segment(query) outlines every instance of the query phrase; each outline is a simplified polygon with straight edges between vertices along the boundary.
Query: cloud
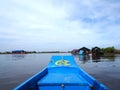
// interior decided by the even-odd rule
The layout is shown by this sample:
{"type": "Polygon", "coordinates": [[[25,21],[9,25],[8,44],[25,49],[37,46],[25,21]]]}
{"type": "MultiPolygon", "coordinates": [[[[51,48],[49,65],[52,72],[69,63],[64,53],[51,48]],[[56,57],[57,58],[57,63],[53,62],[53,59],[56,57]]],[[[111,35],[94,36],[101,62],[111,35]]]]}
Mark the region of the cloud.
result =
{"type": "Polygon", "coordinates": [[[79,48],[82,46],[92,47],[93,46],[102,46],[100,47],[115,45],[119,46],[119,41],[120,35],[119,37],[120,30],[119,32],[120,26],[119,27],[120,21],[120,1],[118,0],[108,0],[110,1],[102,0],[70,0],[18,0],[13,0],[9,1],[3,0],[5,1],[0,1],[0,38],[1,50],[6,50],[17,49],[21,48],[29,50],[29,49],[36,50],[69,50],[75,48],[79,48]],[[9,45],[10,47],[7,46],[9,45]]]}
{"type": "Polygon", "coordinates": [[[100,27],[105,26],[110,24],[114,24],[115,23],[116,25],[116,21],[119,25],[120,23],[118,20],[120,19],[119,12],[120,8],[119,5],[120,7],[120,1],[118,4],[118,2],[116,3],[110,2],[111,0],[108,1],[104,0],[100,1],[102,0],[90,0],[92,1],[86,0],[82,1],[76,0],[78,1],[73,4],[72,5],[71,9],[70,9],[69,13],[71,13],[70,19],[73,20],[78,20],[83,23],[89,25],[89,24],[95,26],[96,26],[96,25],[100,27]]]}

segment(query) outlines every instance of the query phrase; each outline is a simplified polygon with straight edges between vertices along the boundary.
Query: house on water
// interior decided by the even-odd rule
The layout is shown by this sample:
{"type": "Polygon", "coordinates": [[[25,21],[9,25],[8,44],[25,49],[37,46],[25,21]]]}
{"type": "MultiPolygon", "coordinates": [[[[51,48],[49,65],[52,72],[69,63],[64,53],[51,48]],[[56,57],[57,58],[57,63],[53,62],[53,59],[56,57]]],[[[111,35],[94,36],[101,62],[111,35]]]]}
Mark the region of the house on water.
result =
{"type": "Polygon", "coordinates": [[[26,54],[27,52],[23,50],[16,50],[12,51],[12,54],[26,54]]]}
{"type": "Polygon", "coordinates": [[[100,48],[98,47],[94,47],[94,49],[93,47],[91,51],[92,53],[92,57],[96,59],[103,55],[104,55],[104,54],[100,48]]]}
{"type": "Polygon", "coordinates": [[[73,54],[85,55],[90,53],[90,49],[86,48],[87,47],[83,47],[79,49],[75,49],[70,52],[73,54]]]}
{"type": "Polygon", "coordinates": [[[79,55],[85,55],[90,53],[90,49],[86,48],[87,47],[83,47],[79,49],[79,55]]]}

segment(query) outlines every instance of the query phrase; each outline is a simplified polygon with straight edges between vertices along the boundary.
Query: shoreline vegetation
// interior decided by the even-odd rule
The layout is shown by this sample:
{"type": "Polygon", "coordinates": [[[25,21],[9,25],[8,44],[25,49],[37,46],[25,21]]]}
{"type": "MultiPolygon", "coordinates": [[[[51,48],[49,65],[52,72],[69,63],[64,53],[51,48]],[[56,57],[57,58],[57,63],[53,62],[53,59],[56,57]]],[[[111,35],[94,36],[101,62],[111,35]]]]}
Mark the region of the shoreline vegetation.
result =
{"type": "Polygon", "coordinates": [[[120,50],[115,48],[115,47],[112,46],[112,47],[101,48],[101,50],[104,54],[104,57],[114,57],[116,53],[117,54],[120,54],[120,50]]]}
{"type": "MultiPolygon", "coordinates": [[[[25,55],[26,54],[32,54],[37,53],[35,54],[39,53],[37,54],[42,53],[71,53],[71,51],[44,51],[38,52],[40,51],[36,52],[38,51],[26,51],[25,55]]],[[[14,53],[7,51],[5,52],[0,52],[0,54],[14,54],[14,53]]]]}
{"type": "MultiPolygon", "coordinates": [[[[101,50],[104,54],[104,56],[114,56],[114,54],[120,54],[120,50],[115,48],[113,46],[111,47],[101,48],[101,50]]],[[[24,55],[25,54],[32,54],[37,53],[35,54],[39,53],[37,54],[44,53],[71,53],[71,51],[25,51],[24,55]]],[[[0,54],[15,54],[11,52],[13,51],[6,51],[4,52],[0,52],[0,54]]],[[[21,52],[21,54],[22,54],[22,53],[21,52]]]]}

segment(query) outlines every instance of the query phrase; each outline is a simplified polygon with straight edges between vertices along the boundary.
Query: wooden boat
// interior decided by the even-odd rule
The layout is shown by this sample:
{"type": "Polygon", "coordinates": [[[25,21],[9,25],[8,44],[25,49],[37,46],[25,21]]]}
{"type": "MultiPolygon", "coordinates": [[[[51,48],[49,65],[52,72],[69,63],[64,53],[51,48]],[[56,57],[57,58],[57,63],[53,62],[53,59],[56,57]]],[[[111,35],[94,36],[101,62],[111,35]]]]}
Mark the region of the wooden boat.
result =
{"type": "Polygon", "coordinates": [[[95,79],[91,76],[89,75],[84,71],[75,63],[74,58],[73,56],[52,56],[51,60],[47,67],[43,70],[38,73],[15,88],[14,90],[108,90],[108,88],[102,84],[100,83],[95,79]]]}

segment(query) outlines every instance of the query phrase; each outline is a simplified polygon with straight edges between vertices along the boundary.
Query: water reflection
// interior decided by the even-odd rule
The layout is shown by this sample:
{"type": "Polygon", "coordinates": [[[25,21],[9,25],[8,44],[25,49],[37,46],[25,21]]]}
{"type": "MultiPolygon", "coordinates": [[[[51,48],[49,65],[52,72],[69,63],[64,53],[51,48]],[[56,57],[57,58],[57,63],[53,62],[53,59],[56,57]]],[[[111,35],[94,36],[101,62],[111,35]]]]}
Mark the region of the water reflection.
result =
{"type": "Polygon", "coordinates": [[[115,61],[115,56],[102,56],[104,55],[100,56],[96,56],[92,55],[92,61],[95,62],[100,62],[111,61],[115,61]]]}
{"type": "Polygon", "coordinates": [[[101,60],[101,56],[97,55],[93,55],[92,53],[92,61],[95,62],[100,62],[101,60]]]}
{"type": "Polygon", "coordinates": [[[83,62],[84,63],[88,61],[89,59],[90,61],[90,55],[88,54],[86,55],[79,55],[79,60],[83,62]]]}
{"type": "Polygon", "coordinates": [[[15,60],[20,60],[24,58],[25,58],[26,54],[12,54],[12,59],[15,60]]]}
{"type": "Polygon", "coordinates": [[[89,54],[85,55],[81,55],[77,54],[78,55],[73,55],[74,57],[84,64],[87,62],[91,61],[94,62],[108,62],[115,61],[115,56],[110,57],[112,56],[96,56],[89,54]]]}
{"type": "Polygon", "coordinates": [[[81,61],[83,63],[89,62],[87,61],[90,60],[90,55],[89,54],[83,55],[77,54],[79,55],[73,55],[77,60],[78,58],[80,62],[81,61]]]}
{"type": "Polygon", "coordinates": [[[110,56],[108,57],[101,57],[102,61],[115,61],[115,56],[110,56]]]}

